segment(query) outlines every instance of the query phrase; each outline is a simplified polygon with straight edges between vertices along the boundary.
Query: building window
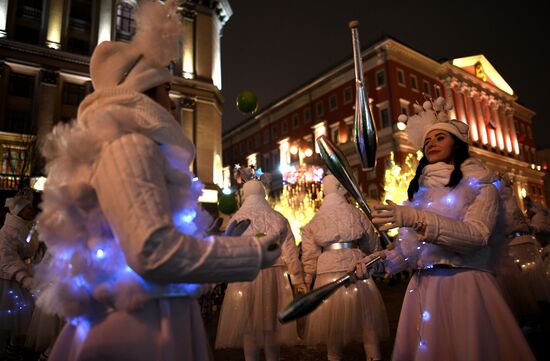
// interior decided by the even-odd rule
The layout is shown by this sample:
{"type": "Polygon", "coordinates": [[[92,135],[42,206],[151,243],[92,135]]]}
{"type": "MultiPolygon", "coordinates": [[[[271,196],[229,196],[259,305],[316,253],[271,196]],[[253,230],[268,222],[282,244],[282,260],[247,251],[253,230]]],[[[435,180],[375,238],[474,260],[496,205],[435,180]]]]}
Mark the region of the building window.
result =
{"type": "Polygon", "coordinates": [[[85,85],[74,84],[64,82],[62,90],[62,104],[77,107],[86,95],[86,89],[85,85]]]}
{"type": "Polygon", "coordinates": [[[438,98],[442,96],[441,89],[442,88],[438,85],[434,85],[435,97],[438,98]]]}
{"type": "Polygon", "coordinates": [[[412,74],[410,76],[411,83],[411,87],[414,91],[418,91],[418,88],[417,79],[416,75],[412,74]]]}
{"type": "Polygon", "coordinates": [[[375,184],[370,184],[368,187],[368,195],[370,199],[375,199],[376,201],[379,197],[379,194],[377,185],[375,184]]]}
{"type": "Polygon", "coordinates": [[[330,137],[333,143],[338,144],[340,144],[339,137],[339,124],[337,123],[330,125],[330,137]]]}
{"type": "Polygon", "coordinates": [[[308,108],[305,108],[303,113],[304,115],[304,122],[305,124],[309,124],[311,121],[311,110],[308,106],[308,108]]]}
{"type": "Polygon", "coordinates": [[[329,107],[330,111],[332,111],[336,110],[338,106],[337,101],[337,96],[334,94],[329,97],[329,107]]]}
{"type": "Polygon", "coordinates": [[[404,99],[399,99],[400,105],[400,114],[410,115],[409,114],[409,106],[410,102],[404,99]]]}
{"type": "Polygon", "coordinates": [[[277,139],[279,135],[278,134],[278,124],[273,124],[271,128],[271,138],[275,140],[277,139]]]}
{"type": "Polygon", "coordinates": [[[386,82],[385,81],[385,74],[384,70],[377,72],[375,77],[376,79],[376,84],[377,88],[380,88],[384,86],[386,82]]]}
{"type": "Polygon", "coordinates": [[[293,129],[299,128],[300,126],[300,119],[298,114],[293,114],[291,118],[292,124],[293,129]]]}
{"type": "Polygon", "coordinates": [[[316,114],[318,118],[322,117],[324,114],[324,107],[322,101],[320,101],[316,103],[316,114]]]}
{"type": "Polygon", "coordinates": [[[424,80],[423,81],[423,91],[425,95],[430,96],[431,96],[431,92],[430,83],[428,81],[424,80]]]}
{"type": "Polygon", "coordinates": [[[8,84],[8,95],[26,98],[32,98],[34,91],[34,84],[35,78],[34,76],[15,73],[11,73],[8,84]]]}
{"type": "Polygon", "coordinates": [[[89,55],[91,50],[92,26],[92,17],[95,12],[93,10],[95,6],[94,0],[71,0],[69,14],[67,46],[68,51],[84,55],[89,55]]]}
{"type": "MultiPolygon", "coordinates": [[[[43,11],[42,13],[43,5],[43,0],[18,0],[16,3],[16,14],[15,14],[13,34],[10,34],[14,39],[22,42],[29,43],[39,44],[40,40],[40,33],[43,11]]],[[[3,17],[6,14],[2,14],[3,17]]]]}
{"type": "Polygon", "coordinates": [[[375,180],[377,177],[376,169],[372,169],[372,170],[366,172],[367,181],[368,180],[375,180]]]}
{"type": "Polygon", "coordinates": [[[389,114],[389,111],[387,107],[380,109],[380,115],[381,127],[382,129],[386,128],[391,127],[391,122],[389,114]]]}
{"type": "Polygon", "coordinates": [[[26,155],[26,151],[23,149],[8,148],[4,147],[2,154],[2,174],[11,175],[21,175],[27,167],[25,163],[26,155]]]}
{"type": "Polygon", "coordinates": [[[348,104],[348,103],[352,102],[353,98],[353,91],[352,87],[348,87],[344,89],[344,104],[348,104]]]}
{"type": "Polygon", "coordinates": [[[398,84],[402,86],[406,86],[405,81],[405,75],[403,70],[398,68],[397,69],[397,74],[398,84]]]}
{"type": "Polygon", "coordinates": [[[272,170],[271,165],[270,154],[268,153],[264,153],[262,156],[262,161],[261,166],[264,171],[268,172],[272,170]]]}
{"type": "Polygon", "coordinates": [[[353,121],[351,122],[346,122],[346,127],[348,139],[348,141],[350,141],[355,138],[355,125],[353,121]]]}
{"type": "Polygon", "coordinates": [[[132,38],[135,33],[136,29],[135,22],[133,15],[133,8],[130,4],[126,3],[121,3],[117,5],[116,22],[116,36],[117,40],[121,40],[128,41],[132,38]]]}
{"type": "Polygon", "coordinates": [[[269,128],[265,128],[263,132],[263,144],[268,144],[270,140],[270,137],[269,128]]]}
{"type": "Polygon", "coordinates": [[[288,131],[288,119],[285,119],[281,122],[282,134],[286,134],[288,131]]]}
{"type": "Polygon", "coordinates": [[[278,149],[276,149],[272,151],[272,166],[273,170],[278,170],[278,169],[280,162],[280,154],[278,149]]]}

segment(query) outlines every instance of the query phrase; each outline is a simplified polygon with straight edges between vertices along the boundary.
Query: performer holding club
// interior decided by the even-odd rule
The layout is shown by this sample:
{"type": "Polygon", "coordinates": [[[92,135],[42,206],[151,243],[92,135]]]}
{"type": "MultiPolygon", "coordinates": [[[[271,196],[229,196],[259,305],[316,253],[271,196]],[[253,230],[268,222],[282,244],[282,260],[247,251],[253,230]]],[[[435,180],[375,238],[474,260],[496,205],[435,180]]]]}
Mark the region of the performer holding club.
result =
{"type": "MultiPolygon", "coordinates": [[[[398,360],[535,360],[533,355],[512,314],[500,292],[493,274],[493,268],[505,243],[497,223],[499,216],[499,194],[493,183],[497,178],[480,160],[470,157],[468,150],[468,126],[462,122],[449,119],[445,110],[451,108],[442,97],[433,104],[428,101],[416,108],[417,114],[408,119],[407,130],[409,141],[425,153],[409,186],[409,202],[402,207],[388,200],[388,205],[377,206],[372,221],[384,230],[400,227],[395,249],[383,251],[387,257],[383,263],[387,273],[396,273],[409,266],[416,269],[407,290],[401,312],[392,358],[398,360]]],[[[369,256],[357,266],[357,277],[364,276],[362,264],[373,256],[369,256]]]]}
{"type": "MultiPolygon", "coordinates": [[[[323,203],[316,215],[302,230],[302,260],[306,274],[306,282],[310,284],[315,274],[315,289],[320,287],[344,275],[349,268],[367,254],[380,249],[379,241],[369,221],[361,211],[349,204],[343,194],[347,192],[333,175],[327,175],[323,180],[323,192],[325,196],[323,203]]],[[[385,307],[377,286],[371,278],[339,289],[315,311],[311,313],[307,320],[305,337],[308,345],[326,344],[328,360],[342,360],[342,347],[351,342],[363,342],[367,359],[381,360],[379,341],[389,335],[385,307]]]]}
{"type": "Polygon", "coordinates": [[[259,179],[252,168],[241,168],[241,178],[244,182],[243,189],[244,201],[241,207],[233,216],[230,222],[236,222],[246,219],[250,220],[250,225],[243,234],[252,236],[258,233],[276,234],[281,245],[282,256],[270,267],[262,270],[253,282],[242,282],[229,284],[226,290],[219,321],[215,348],[243,348],[246,361],[259,360],[259,350],[263,347],[266,361],[279,360],[280,345],[296,345],[299,341],[295,322],[283,325],[277,321],[277,312],[290,302],[293,294],[286,274],[287,268],[295,289],[293,293],[305,293],[307,289],[304,281],[301,264],[298,258],[298,252],[290,225],[287,219],[278,212],[272,209],[266,199],[266,194],[263,183],[259,179]]]}

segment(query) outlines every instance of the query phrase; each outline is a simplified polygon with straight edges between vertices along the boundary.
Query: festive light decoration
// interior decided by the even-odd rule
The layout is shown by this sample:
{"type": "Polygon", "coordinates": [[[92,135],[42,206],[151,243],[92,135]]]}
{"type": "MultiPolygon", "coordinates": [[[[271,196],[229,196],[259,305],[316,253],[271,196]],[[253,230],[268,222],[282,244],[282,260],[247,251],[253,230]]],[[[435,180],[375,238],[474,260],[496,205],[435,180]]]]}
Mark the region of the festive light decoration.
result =
{"type": "Polygon", "coordinates": [[[321,167],[302,165],[298,167],[289,167],[283,175],[283,180],[284,184],[283,191],[277,199],[273,198],[269,199],[272,208],[281,213],[284,217],[288,219],[297,244],[301,243],[301,228],[312,219],[321,203],[321,182],[324,172],[321,167]]]}

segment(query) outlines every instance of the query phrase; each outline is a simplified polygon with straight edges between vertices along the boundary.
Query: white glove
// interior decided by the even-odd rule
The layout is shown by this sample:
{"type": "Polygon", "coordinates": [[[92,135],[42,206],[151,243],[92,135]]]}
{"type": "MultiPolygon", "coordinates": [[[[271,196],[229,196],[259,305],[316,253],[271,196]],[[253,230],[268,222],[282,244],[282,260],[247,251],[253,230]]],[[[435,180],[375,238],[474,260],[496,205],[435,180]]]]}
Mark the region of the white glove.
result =
{"type": "Polygon", "coordinates": [[[424,230],[426,226],[422,219],[422,212],[408,206],[400,206],[390,200],[386,200],[387,205],[379,205],[375,206],[375,211],[373,214],[372,222],[379,227],[380,231],[386,231],[398,227],[411,227],[420,232],[424,230]]]}
{"type": "Polygon", "coordinates": [[[275,262],[281,254],[281,248],[278,242],[278,236],[274,235],[257,235],[256,237],[261,247],[262,256],[261,263],[261,269],[269,267],[275,263],[275,262]]]}
{"type": "Polygon", "coordinates": [[[354,266],[349,272],[349,273],[353,272],[357,280],[368,279],[371,275],[384,273],[384,265],[383,261],[386,256],[384,251],[379,251],[371,254],[367,256],[357,263],[354,266]],[[367,264],[377,257],[381,259],[372,264],[367,268],[367,264]]]}

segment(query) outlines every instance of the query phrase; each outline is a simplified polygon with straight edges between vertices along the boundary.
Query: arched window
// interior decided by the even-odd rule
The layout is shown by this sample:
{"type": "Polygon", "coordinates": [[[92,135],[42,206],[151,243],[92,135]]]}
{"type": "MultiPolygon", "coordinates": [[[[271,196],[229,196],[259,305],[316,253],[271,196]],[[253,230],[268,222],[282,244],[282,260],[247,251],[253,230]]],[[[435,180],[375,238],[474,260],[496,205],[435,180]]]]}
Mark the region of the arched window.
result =
{"type": "Polygon", "coordinates": [[[135,25],[135,21],[133,15],[134,7],[127,3],[122,2],[117,5],[116,12],[116,40],[120,40],[127,41],[131,40],[136,30],[135,25]]]}

